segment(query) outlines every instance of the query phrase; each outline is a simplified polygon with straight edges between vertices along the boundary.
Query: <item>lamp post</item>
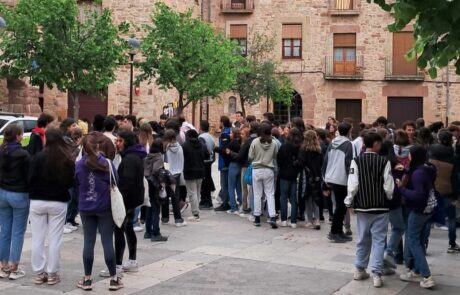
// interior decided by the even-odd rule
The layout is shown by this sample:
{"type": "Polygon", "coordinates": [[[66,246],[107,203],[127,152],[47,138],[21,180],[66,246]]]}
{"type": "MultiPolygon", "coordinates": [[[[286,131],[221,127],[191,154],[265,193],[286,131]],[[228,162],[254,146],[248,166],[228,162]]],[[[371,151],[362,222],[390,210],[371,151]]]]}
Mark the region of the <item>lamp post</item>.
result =
{"type": "Polygon", "coordinates": [[[134,61],[134,57],[138,51],[140,47],[140,41],[134,38],[130,38],[127,40],[130,47],[129,54],[130,58],[129,62],[130,66],[130,82],[129,103],[129,114],[131,115],[133,112],[133,77],[134,61]]]}

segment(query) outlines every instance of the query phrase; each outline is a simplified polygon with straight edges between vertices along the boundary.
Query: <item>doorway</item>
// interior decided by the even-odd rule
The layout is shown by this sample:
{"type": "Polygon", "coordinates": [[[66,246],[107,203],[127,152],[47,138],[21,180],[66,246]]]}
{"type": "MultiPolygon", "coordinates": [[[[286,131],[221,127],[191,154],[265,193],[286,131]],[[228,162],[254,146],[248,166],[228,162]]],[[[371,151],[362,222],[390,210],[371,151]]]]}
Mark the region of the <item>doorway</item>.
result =
{"type": "Polygon", "coordinates": [[[397,128],[401,128],[404,122],[410,120],[414,121],[418,118],[423,118],[423,97],[388,97],[388,122],[395,124],[397,128]]]}

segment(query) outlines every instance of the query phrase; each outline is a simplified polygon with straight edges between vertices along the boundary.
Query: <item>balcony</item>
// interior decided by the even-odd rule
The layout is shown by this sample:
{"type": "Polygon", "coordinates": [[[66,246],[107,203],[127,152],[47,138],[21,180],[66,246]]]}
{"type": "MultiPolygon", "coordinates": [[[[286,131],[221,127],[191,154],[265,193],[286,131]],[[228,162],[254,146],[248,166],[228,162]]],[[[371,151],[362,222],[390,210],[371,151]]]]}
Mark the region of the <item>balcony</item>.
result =
{"type": "Polygon", "coordinates": [[[325,58],[326,69],[325,70],[325,80],[363,80],[363,68],[364,62],[363,56],[358,56],[354,58],[356,60],[340,61],[334,60],[333,56],[329,56],[325,58]]]}
{"type": "Polygon", "coordinates": [[[254,11],[254,0],[222,0],[221,3],[221,13],[230,14],[252,14],[254,11]]]}
{"type": "Polygon", "coordinates": [[[385,63],[385,80],[392,81],[424,81],[425,77],[425,72],[417,67],[415,61],[411,62],[407,62],[407,64],[401,63],[403,64],[395,67],[393,63],[393,58],[386,58],[385,63]]]}
{"type": "Polygon", "coordinates": [[[359,10],[359,0],[329,0],[329,14],[332,16],[354,16],[359,15],[360,11],[359,10]]]}

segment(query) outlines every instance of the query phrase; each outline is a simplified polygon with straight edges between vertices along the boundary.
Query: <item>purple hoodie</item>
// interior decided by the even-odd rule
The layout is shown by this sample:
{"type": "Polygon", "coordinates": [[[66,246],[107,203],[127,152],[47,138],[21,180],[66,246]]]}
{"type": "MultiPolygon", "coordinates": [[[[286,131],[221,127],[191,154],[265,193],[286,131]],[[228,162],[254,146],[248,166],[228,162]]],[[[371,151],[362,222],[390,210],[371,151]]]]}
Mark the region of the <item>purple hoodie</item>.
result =
{"type": "Polygon", "coordinates": [[[406,205],[409,211],[413,211],[417,213],[422,213],[426,207],[430,191],[434,188],[434,182],[436,178],[436,167],[431,164],[427,164],[418,167],[412,174],[409,183],[407,187],[403,187],[399,188],[401,195],[407,200],[406,205]]]}
{"type": "MultiPolygon", "coordinates": [[[[88,157],[86,154],[76,165],[76,180],[79,191],[79,211],[85,213],[97,213],[111,211],[110,192],[110,183],[109,172],[97,171],[91,171],[85,164],[85,162],[88,157]]],[[[98,161],[103,164],[107,164],[107,159],[101,155],[98,156],[98,161]]],[[[118,179],[117,172],[112,163],[112,167],[117,183],[118,179]]]]}

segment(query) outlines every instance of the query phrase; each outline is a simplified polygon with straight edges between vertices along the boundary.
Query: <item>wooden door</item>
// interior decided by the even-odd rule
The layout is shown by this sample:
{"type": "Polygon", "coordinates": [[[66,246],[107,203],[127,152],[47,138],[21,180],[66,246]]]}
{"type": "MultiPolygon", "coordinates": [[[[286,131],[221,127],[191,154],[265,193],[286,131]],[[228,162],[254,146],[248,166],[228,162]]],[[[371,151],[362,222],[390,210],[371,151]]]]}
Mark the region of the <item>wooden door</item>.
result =
{"type": "Polygon", "coordinates": [[[412,47],[414,43],[414,38],[412,32],[398,32],[393,34],[393,51],[392,64],[393,75],[414,76],[417,72],[416,58],[410,61],[405,60],[405,55],[412,47]]]}
{"type": "Polygon", "coordinates": [[[333,58],[334,68],[334,75],[354,75],[356,72],[356,34],[334,34],[334,54],[333,58]]]}
{"type": "Polygon", "coordinates": [[[387,115],[388,121],[395,124],[397,128],[400,128],[405,121],[410,120],[414,121],[418,118],[423,118],[423,97],[388,97],[388,113],[387,115]]]}
{"type": "MultiPolygon", "coordinates": [[[[106,99],[102,100],[101,98],[96,96],[92,96],[84,92],[79,92],[78,95],[80,107],[79,114],[80,119],[87,119],[92,122],[96,114],[100,114],[106,116],[108,108],[108,100],[106,99]]],[[[68,95],[68,116],[73,117],[74,112],[73,105],[73,101],[70,95],[68,95]]]]}
{"type": "Polygon", "coordinates": [[[353,119],[352,139],[353,138],[357,137],[359,132],[358,124],[362,121],[362,99],[336,99],[336,118],[339,122],[346,118],[350,118],[353,119]]]}

